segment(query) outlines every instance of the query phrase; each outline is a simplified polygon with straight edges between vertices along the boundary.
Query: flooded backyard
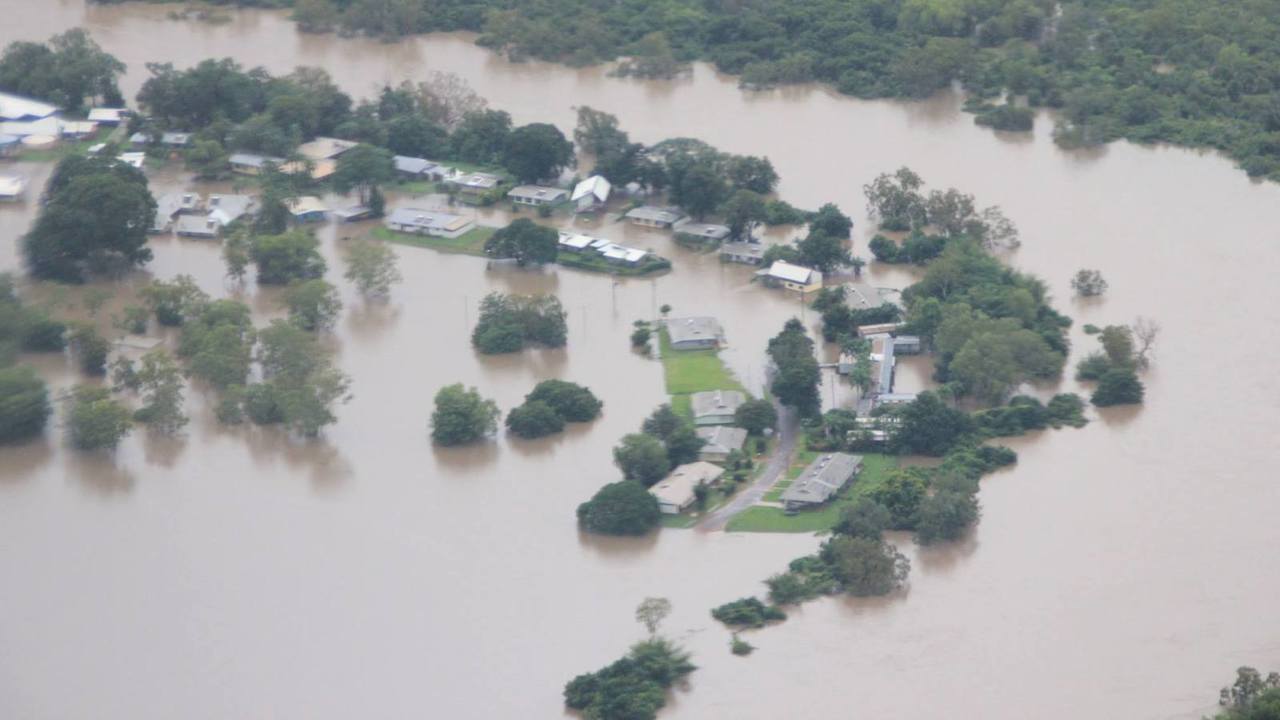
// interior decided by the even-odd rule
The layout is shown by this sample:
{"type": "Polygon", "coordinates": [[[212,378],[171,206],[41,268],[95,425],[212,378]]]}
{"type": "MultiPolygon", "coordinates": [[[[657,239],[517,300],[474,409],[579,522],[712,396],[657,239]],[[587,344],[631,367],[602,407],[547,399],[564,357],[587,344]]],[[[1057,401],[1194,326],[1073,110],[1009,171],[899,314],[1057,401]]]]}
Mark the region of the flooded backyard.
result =
{"type": "MultiPolygon", "coordinates": [[[[796,298],[750,284],[750,270],[680,249],[664,234],[607,224],[585,230],[671,257],[675,270],[655,279],[620,279],[569,270],[492,269],[480,258],[396,246],[404,281],[386,304],[364,302],[341,277],[348,225],[320,229],[330,280],[343,289],[345,309],[331,343],[356,395],[318,443],[291,442],[276,430],[221,428],[199,391],[187,394],[193,421],[182,438],[158,441],[137,430],[112,457],[70,451],[57,427],[40,443],[0,449],[0,715],[17,718],[114,717],[148,718],[561,717],[564,681],[613,660],[644,632],[631,613],[643,596],[668,596],[676,609],[664,629],[695,653],[690,692],[677,691],[662,718],[889,717],[1046,717],[1200,718],[1238,665],[1279,668],[1280,489],[1267,469],[1280,440],[1280,316],[1273,276],[1280,263],[1280,187],[1253,183],[1223,158],[1189,151],[1120,145],[1078,154],[1057,150],[1044,117],[1032,137],[1007,137],[976,127],[953,96],[919,104],[856,101],[812,86],[748,95],[704,65],[683,81],[644,83],[607,78],[603,70],[508,63],[457,35],[394,43],[299,35],[280,14],[240,11],[225,25],[166,20],[166,6],[85,6],[80,0],[0,1],[0,42],[41,39],[78,25],[130,67],[121,88],[132,99],[153,60],[184,66],[222,55],[284,73],[299,65],[323,66],[354,96],[435,70],[457,73],[518,123],[549,121],[569,132],[577,105],[611,111],[638,142],[692,135],[729,152],[769,156],[781,176],[780,197],[802,208],[833,201],[855,217],[855,253],[868,257],[862,186],[879,173],[907,164],[935,187],[955,186],[1003,209],[1021,228],[1024,245],[1009,262],[1046,280],[1061,310],[1075,319],[1073,361],[1095,345],[1079,328],[1153,317],[1164,326],[1142,408],[1092,413],[1089,426],[1013,439],[1020,463],[983,480],[983,519],[968,541],[923,552],[899,538],[913,565],[909,591],[891,598],[810,602],[783,625],[749,636],[758,651],[748,659],[729,655],[729,634],[707,614],[712,606],[764,589],[758,582],[819,545],[815,536],[664,531],[643,540],[602,539],[578,533],[573,508],[616,475],[609,449],[664,399],[661,365],[629,351],[631,324],[661,305],[719,317],[730,343],[724,359],[753,391],[763,383],[764,345],[800,307],[796,298]],[[434,448],[427,437],[432,395],[443,385],[463,381],[509,410],[541,379],[556,377],[590,386],[606,403],[602,419],[545,441],[499,440],[459,451],[434,448]],[[495,358],[476,355],[468,341],[480,297],[493,292],[555,292],[569,313],[568,348],[495,358]],[[1101,268],[1112,288],[1102,302],[1073,301],[1067,281],[1080,266],[1101,268]]],[[[151,241],[157,258],[126,285],[187,272],[211,295],[242,295],[264,321],[278,311],[271,293],[227,284],[217,244],[165,236],[151,241]]],[[[36,214],[31,203],[0,207],[0,270],[20,270],[17,242],[36,214]]],[[[58,390],[79,380],[70,362],[45,357],[34,362],[58,390]]],[[[910,271],[869,265],[871,283],[905,287],[910,271]]],[[[903,365],[903,390],[927,387],[928,362],[903,365]]],[[[187,184],[176,167],[151,176],[156,193],[187,184]]],[[[14,166],[38,187],[51,168],[24,162],[14,166]]]]}

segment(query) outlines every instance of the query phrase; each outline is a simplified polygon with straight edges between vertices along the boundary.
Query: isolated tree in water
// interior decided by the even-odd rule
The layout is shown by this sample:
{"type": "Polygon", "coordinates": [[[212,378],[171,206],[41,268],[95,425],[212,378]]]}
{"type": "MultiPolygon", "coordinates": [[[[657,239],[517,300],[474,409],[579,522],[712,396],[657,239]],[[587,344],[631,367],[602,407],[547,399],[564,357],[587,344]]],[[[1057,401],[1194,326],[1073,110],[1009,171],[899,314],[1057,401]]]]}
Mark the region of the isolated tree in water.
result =
{"type": "Polygon", "coordinates": [[[647,597],[640,603],[635,612],[636,620],[645,626],[650,635],[654,635],[663,620],[670,614],[672,606],[669,600],[665,598],[647,597]]]}

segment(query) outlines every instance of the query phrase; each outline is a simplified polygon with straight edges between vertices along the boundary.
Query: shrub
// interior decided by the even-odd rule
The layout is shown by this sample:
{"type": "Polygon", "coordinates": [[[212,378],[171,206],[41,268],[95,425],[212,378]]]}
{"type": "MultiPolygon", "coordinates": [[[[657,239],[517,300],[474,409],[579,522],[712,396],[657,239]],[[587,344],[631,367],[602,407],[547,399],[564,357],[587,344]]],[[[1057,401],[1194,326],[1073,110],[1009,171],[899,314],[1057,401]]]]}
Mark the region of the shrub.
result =
{"type": "Polygon", "coordinates": [[[1093,404],[1100,407],[1124,404],[1139,404],[1143,402],[1145,389],[1143,385],[1132,368],[1124,367],[1117,367],[1109,370],[1103,374],[1096,389],[1091,398],[1093,404]]]}
{"type": "Polygon", "coordinates": [[[550,406],[565,422],[586,422],[596,419],[600,414],[603,404],[588,388],[571,382],[553,379],[540,382],[526,398],[524,402],[541,401],[550,406]]]}
{"type": "Polygon", "coordinates": [[[603,486],[590,500],[581,504],[576,511],[580,525],[587,531],[607,535],[644,535],[659,524],[661,513],[656,498],[647,491],[644,485],[635,481],[625,480],[603,486]]]}
{"type": "Polygon", "coordinates": [[[714,619],[730,626],[758,628],[771,621],[782,621],[786,619],[786,613],[775,606],[765,604],[756,597],[748,597],[724,604],[712,610],[711,614],[714,619]]]}
{"type": "Polygon", "coordinates": [[[507,416],[505,423],[509,431],[522,438],[533,439],[557,433],[563,430],[565,423],[561,416],[548,403],[538,400],[527,400],[524,404],[512,409],[507,416]]]}
{"type": "Polygon", "coordinates": [[[0,368],[0,443],[8,443],[27,439],[42,434],[52,410],[46,385],[29,367],[0,368]]]}

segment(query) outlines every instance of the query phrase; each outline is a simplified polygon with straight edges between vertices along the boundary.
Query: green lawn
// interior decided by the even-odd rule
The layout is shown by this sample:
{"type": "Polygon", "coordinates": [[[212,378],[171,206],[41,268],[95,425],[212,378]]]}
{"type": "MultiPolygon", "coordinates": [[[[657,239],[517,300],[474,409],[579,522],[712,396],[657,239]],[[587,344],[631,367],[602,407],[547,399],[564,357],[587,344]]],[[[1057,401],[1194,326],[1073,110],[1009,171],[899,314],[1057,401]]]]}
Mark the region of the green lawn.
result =
{"type": "Polygon", "coordinates": [[[682,395],[703,391],[720,389],[746,392],[740,382],[733,376],[720,359],[716,350],[677,351],[671,349],[669,336],[663,327],[658,333],[661,354],[665,372],[667,392],[672,395],[682,395]]]}
{"type": "Polygon", "coordinates": [[[705,509],[696,513],[689,511],[677,515],[665,514],[661,515],[661,525],[665,528],[687,529],[693,527],[705,515],[715,510],[729,499],[730,495],[725,494],[721,487],[713,487],[708,497],[705,509]]]}
{"type": "Polygon", "coordinates": [[[476,227],[456,239],[395,232],[381,225],[371,231],[372,237],[395,243],[433,249],[443,252],[455,253],[479,256],[484,256],[484,245],[488,238],[496,232],[497,228],[487,227],[476,227]]]}
{"type": "MultiPolygon", "coordinates": [[[[726,530],[732,532],[817,532],[828,531],[838,523],[841,510],[879,487],[885,480],[889,471],[898,466],[898,457],[879,454],[863,454],[863,468],[852,484],[831,502],[819,508],[788,515],[780,508],[756,506],[747,509],[735,517],[727,524],[726,530]]],[[[788,476],[793,479],[817,453],[805,451],[798,453],[788,476]]],[[[775,493],[781,494],[780,489],[784,483],[789,484],[789,480],[780,481],[765,496],[766,500],[776,500],[775,493]]]]}

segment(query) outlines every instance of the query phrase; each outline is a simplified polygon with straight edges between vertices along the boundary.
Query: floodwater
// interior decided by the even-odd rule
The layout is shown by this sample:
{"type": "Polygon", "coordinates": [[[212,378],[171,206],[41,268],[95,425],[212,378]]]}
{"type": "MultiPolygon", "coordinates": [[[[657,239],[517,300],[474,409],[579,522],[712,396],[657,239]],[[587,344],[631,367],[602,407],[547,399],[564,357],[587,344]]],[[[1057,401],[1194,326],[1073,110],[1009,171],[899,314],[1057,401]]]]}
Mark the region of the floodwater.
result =
{"type": "MultiPolygon", "coordinates": [[[[750,95],[704,66],[680,82],[644,83],[607,78],[600,70],[506,63],[457,35],[392,44],[299,35],[277,14],[243,11],[221,26],[165,20],[165,7],[0,0],[0,41],[38,39],[79,24],[129,65],[128,96],[142,83],[144,61],[192,62],[226,55],[282,73],[297,65],[323,65],[353,94],[434,70],[455,71],[518,122],[551,121],[569,129],[575,103],[614,112],[637,140],[694,135],[732,152],[769,155],[782,177],[781,197],[808,208],[832,200],[855,214],[865,255],[861,186],[879,172],[909,164],[936,187],[956,186],[1004,209],[1023,230],[1024,246],[1010,262],[1044,277],[1075,326],[1076,357],[1092,347],[1078,327],[1154,316],[1163,327],[1145,407],[1096,413],[1090,426],[1015,439],[1020,463],[983,481],[984,521],[966,542],[922,553],[903,541],[914,563],[909,591],[869,602],[834,598],[806,605],[782,626],[749,635],[759,651],[745,660],[728,654],[729,635],[706,615],[712,605],[763,589],[756,583],[819,542],[811,537],[665,531],[642,541],[579,536],[572,508],[613,475],[608,448],[660,401],[661,368],[626,349],[631,322],[661,305],[719,315],[730,339],[729,364],[753,387],[760,383],[763,344],[798,307],[795,300],[747,284],[748,272],[675,249],[665,237],[604,228],[616,240],[645,244],[674,258],[676,270],[660,279],[622,281],[570,271],[489,271],[481,259],[399,248],[405,281],[387,306],[364,304],[340,281],[342,242],[333,226],[322,232],[332,280],[345,288],[347,311],[333,340],[338,364],[353,376],[355,397],[320,444],[289,443],[273,431],[219,429],[196,392],[188,434],[173,442],[133,435],[111,459],[66,451],[59,429],[44,442],[0,452],[0,715],[19,718],[160,717],[560,717],[562,683],[615,658],[642,633],[630,613],[644,595],[667,596],[676,606],[664,629],[687,644],[700,668],[662,716],[671,718],[894,717],[1195,718],[1208,712],[1237,665],[1280,668],[1278,487],[1267,469],[1280,440],[1280,382],[1274,372],[1280,329],[1273,275],[1280,262],[1280,187],[1255,184],[1217,155],[1121,144],[1082,154],[1056,150],[1043,119],[1033,137],[1005,137],[977,128],[949,96],[922,105],[858,101],[810,87],[750,95]],[[433,392],[452,381],[474,384],[506,410],[546,376],[583,382],[605,399],[605,417],[543,443],[499,441],[455,452],[431,448],[426,428],[433,392]],[[479,359],[466,342],[477,299],[490,290],[557,292],[571,314],[568,350],[479,359]],[[1071,301],[1067,279],[1081,266],[1101,268],[1112,288],[1101,302],[1071,301]]],[[[190,272],[210,292],[229,295],[216,247],[164,238],[148,271],[160,278],[190,272]]],[[[28,206],[0,208],[0,268],[16,267],[15,243],[34,211],[28,206]]],[[[38,363],[59,388],[76,380],[63,360],[38,363]]],[[[927,382],[927,363],[912,363],[902,373],[907,389],[927,382]]],[[[872,282],[902,286],[908,272],[871,268],[872,282]]],[[[274,311],[270,294],[242,290],[264,320],[274,311]]]]}

